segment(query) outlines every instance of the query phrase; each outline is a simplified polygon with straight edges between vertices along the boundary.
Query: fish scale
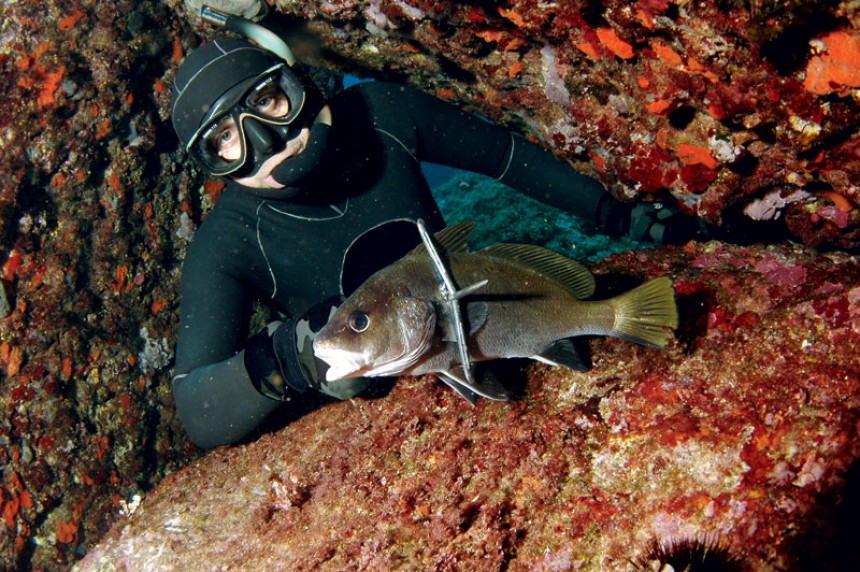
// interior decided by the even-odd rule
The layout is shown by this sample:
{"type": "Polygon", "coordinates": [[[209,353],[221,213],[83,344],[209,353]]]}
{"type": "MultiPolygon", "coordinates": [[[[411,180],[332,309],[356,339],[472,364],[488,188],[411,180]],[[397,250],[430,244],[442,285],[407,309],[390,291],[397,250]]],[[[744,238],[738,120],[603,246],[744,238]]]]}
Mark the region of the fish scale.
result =
{"type": "MultiPolygon", "coordinates": [[[[538,246],[499,244],[471,253],[465,247],[473,224],[462,222],[435,235],[446,263],[457,287],[488,282],[458,302],[465,324],[470,363],[506,358],[530,357],[558,365],[581,367],[581,362],[569,345],[569,338],[584,335],[611,336],[654,347],[664,347],[679,322],[672,283],[668,277],[655,278],[634,289],[606,300],[588,301],[581,299],[594,293],[594,278],[584,266],[562,255],[538,246]]],[[[326,375],[329,381],[359,376],[382,376],[437,373],[465,397],[475,394],[495,397],[493,391],[481,391],[480,381],[471,385],[464,370],[457,341],[457,323],[439,273],[426,248],[421,245],[405,257],[373,275],[342,304],[314,339],[314,354],[331,366],[326,375]]]]}
{"type": "Polygon", "coordinates": [[[472,335],[472,349],[478,356],[530,357],[538,354],[555,340],[582,335],[611,335],[616,313],[609,302],[583,302],[573,295],[567,288],[548,277],[517,263],[482,255],[480,252],[451,256],[452,272],[459,283],[468,283],[480,279],[489,279],[488,284],[477,293],[463,301],[468,311],[469,305],[479,303],[488,305],[486,323],[472,335]]]}

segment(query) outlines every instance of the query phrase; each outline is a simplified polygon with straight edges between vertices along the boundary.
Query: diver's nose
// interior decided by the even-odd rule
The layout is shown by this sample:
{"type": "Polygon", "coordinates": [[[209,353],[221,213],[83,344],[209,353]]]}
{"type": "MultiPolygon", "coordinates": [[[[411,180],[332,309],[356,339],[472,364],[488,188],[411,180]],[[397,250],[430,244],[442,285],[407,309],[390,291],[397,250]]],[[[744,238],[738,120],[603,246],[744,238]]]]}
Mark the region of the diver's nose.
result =
{"type": "Polygon", "coordinates": [[[250,117],[245,119],[243,125],[247,140],[256,155],[262,155],[269,154],[274,148],[276,144],[276,140],[272,131],[263,124],[256,120],[250,117]]]}

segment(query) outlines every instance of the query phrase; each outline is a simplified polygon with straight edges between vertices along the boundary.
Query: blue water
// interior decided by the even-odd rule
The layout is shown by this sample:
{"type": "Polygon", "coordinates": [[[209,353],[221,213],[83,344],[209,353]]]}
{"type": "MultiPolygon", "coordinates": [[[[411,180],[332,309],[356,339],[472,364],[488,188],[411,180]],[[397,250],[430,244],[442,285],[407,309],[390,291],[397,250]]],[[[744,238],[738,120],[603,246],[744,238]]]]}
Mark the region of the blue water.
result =
{"type": "Polygon", "coordinates": [[[441,165],[426,162],[421,163],[424,175],[430,185],[431,189],[435,189],[446,184],[455,177],[466,173],[467,172],[441,165]]]}
{"type": "Polygon", "coordinates": [[[433,173],[441,178],[448,177],[445,181],[431,188],[448,225],[468,220],[477,223],[469,244],[472,249],[500,242],[532,244],[546,247],[580,261],[594,261],[618,252],[643,249],[651,247],[624,237],[620,238],[594,233],[585,222],[572,214],[534,200],[488,177],[462,171],[447,169],[447,173],[433,173]]]}

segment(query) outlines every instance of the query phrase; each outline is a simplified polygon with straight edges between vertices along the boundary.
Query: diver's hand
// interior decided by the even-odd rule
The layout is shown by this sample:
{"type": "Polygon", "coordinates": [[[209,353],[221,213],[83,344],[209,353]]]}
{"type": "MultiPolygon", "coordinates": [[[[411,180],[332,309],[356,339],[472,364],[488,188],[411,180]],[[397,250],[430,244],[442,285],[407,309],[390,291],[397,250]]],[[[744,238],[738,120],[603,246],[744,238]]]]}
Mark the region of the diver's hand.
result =
{"type": "Polygon", "coordinates": [[[248,340],[244,352],[244,364],[251,380],[258,392],[271,399],[282,401],[287,400],[293,395],[303,393],[312,386],[305,373],[299,366],[297,359],[289,359],[290,354],[296,354],[295,333],[295,325],[291,319],[284,322],[276,321],[269,324],[248,340]]]}
{"type": "Polygon", "coordinates": [[[684,212],[674,204],[664,202],[636,203],[631,210],[629,228],[627,234],[634,240],[659,244],[672,244],[677,245],[684,244],[692,240],[704,240],[710,234],[702,220],[684,212]]]}
{"type": "Polygon", "coordinates": [[[315,306],[305,315],[271,323],[249,339],[244,355],[245,365],[253,384],[261,394],[275,400],[288,400],[292,395],[301,394],[311,389],[339,399],[351,398],[365,389],[369,384],[368,380],[359,378],[327,382],[325,376],[326,364],[314,358],[312,342],[313,336],[326,322],[335,305],[335,301],[325,301],[315,306]]]}
{"type": "Polygon", "coordinates": [[[712,234],[704,221],[683,211],[675,202],[645,202],[631,203],[618,201],[607,192],[598,204],[595,220],[598,231],[613,236],[627,235],[639,242],[659,244],[684,244],[691,240],[708,240],[712,234]]]}
{"type": "Polygon", "coordinates": [[[291,336],[289,327],[278,328],[273,341],[276,355],[283,368],[293,371],[299,368],[310,387],[324,394],[337,399],[350,399],[365,390],[370,384],[370,380],[362,377],[348,378],[332,381],[326,380],[326,372],[329,368],[328,364],[316,358],[313,349],[313,337],[327,322],[339,303],[340,299],[332,299],[317,304],[302,318],[288,322],[295,325],[291,336]]]}

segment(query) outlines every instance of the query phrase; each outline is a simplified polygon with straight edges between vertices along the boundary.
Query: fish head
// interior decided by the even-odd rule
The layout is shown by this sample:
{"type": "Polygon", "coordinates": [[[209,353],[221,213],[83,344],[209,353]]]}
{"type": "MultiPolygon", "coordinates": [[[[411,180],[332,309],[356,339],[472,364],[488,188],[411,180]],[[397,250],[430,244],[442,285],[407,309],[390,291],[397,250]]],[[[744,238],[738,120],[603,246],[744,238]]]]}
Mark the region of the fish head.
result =
{"type": "Polygon", "coordinates": [[[328,381],[360,376],[394,376],[405,372],[419,361],[430,346],[436,329],[436,317],[435,306],[431,301],[411,294],[407,287],[386,282],[374,283],[372,279],[346,300],[314,338],[314,354],[330,366],[325,375],[328,381]]]}

